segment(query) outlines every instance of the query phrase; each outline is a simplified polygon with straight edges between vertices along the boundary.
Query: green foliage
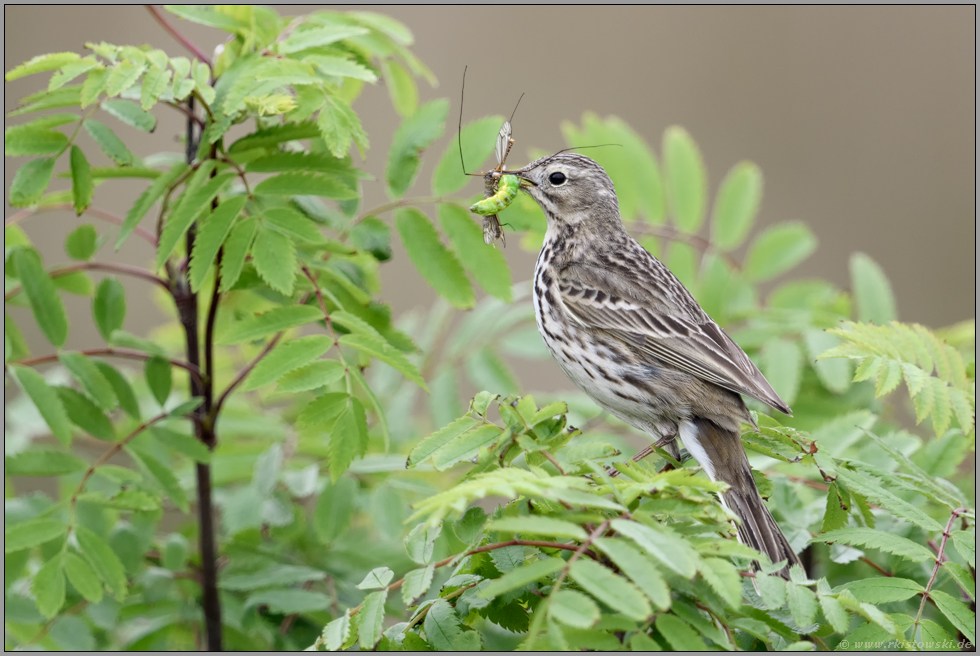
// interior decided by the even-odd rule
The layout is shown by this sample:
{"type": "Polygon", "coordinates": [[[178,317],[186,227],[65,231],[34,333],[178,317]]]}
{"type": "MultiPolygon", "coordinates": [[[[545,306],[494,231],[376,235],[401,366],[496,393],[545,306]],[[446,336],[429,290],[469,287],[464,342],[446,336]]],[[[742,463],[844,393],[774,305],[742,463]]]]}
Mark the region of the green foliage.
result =
{"type": "MultiPolygon", "coordinates": [[[[259,6],[168,6],[172,22],[190,21],[221,31],[212,63],[148,48],[88,42],[89,54],[45,54],[7,72],[7,80],[46,73],[47,88],[23,99],[11,115],[35,118],[5,128],[5,155],[28,158],[14,174],[8,199],[23,210],[5,232],[5,298],[15,309],[5,314],[5,370],[21,395],[11,398],[5,413],[5,647],[56,649],[205,649],[202,605],[208,587],[220,599],[224,648],[432,650],[549,649],[833,649],[843,641],[974,639],[975,525],[971,460],[975,446],[975,326],[972,320],[939,331],[900,322],[885,273],[865,254],[853,256],[849,292],[822,280],[780,280],[817,247],[812,231],[797,222],[757,227],[763,176],[752,162],[740,162],[724,177],[712,202],[703,156],[690,133],[669,127],[657,154],[623,120],[589,115],[561,126],[568,143],[621,143],[591,152],[613,177],[628,230],[665,262],[756,362],[795,411],[782,422],[760,413],[742,435],[758,485],[795,549],[809,548],[808,570],[781,579],[761,555],[733,540],[732,514],[717,501],[719,490],[684,452],[678,462],[659,451],[641,463],[623,462],[642,438],[577,392],[528,395],[512,364],[550,359],[535,326],[527,284],[514,285],[504,254],[484,244],[462,173],[456,136],[442,152],[430,181],[417,180],[426,151],[443,137],[449,103],[440,99],[420,105],[416,79],[435,80],[411,51],[412,36],[401,23],[372,12],[319,11],[294,19],[259,6]],[[117,229],[79,222],[65,241],[68,265],[46,265],[18,223],[41,207],[63,203],[96,218],[105,183],[133,186],[134,201],[117,229]],[[385,83],[400,125],[388,150],[385,183],[394,203],[363,209],[359,164],[369,143],[355,107],[363,84],[385,83]],[[166,152],[139,158],[123,141],[134,128],[152,132],[161,103],[194,112],[196,142],[183,162],[166,152]],[[429,308],[394,317],[382,298],[380,265],[403,252],[440,298],[429,308]],[[126,292],[119,275],[160,292],[169,320],[146,339],[125,332],[126,292]],[[90,294],[92,320],[106,345],[71,351],[63,292],[90,294]],[[122,247],[132,235],[155,244],[156,260],[144,271],[100,261],[107,239],[122,247]],[[903,424],[905,395],[890,394],[904,380],[917,419],[932,418],[933,430],[919,436],[903,424]],[[213,530],[198,524],[198,478],[204,471],[213,493],[213,530]],[[30,355],[22,321],[33,321],[55,352],[30,355]],[[212,537],[221,575],[209,581],[199,553],[212,537]],[[435,197],[411,197],[417,182],[435,197]],[[98,150],[78,142],[87,133],[98,150]],[[776,284],[765,299],[760,284],[776,284]]],[[[534,252],[544,239],[545,217],[525,194],[499,214],[519,247],[534,252]]],[[[491,115],[463,127],[462,151],[467,167],[484,166],[503,118],[491,115]]]]}

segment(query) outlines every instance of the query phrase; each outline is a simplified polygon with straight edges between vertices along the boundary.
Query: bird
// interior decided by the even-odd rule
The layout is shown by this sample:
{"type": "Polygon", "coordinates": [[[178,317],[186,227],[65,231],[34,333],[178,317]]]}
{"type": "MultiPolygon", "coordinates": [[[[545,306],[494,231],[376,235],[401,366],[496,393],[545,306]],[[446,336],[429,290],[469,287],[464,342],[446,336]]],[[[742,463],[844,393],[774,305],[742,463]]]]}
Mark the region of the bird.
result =
{"type": "Polygon", "coordinates": [[[651,436],[656,443],[679,452],[674,441],[678,438],[712,481],[723,481],[729,487],[719,498],[740,520],[736,527],[738,540],[766,555],[773,563],[786,562],[780,574],[787,578],[789,567],[802,564],[759,494],[741,439],[741,423],[756,425],[741,395],[752,397],[791,417],[791,408],[783,401],[744,351],[712,320],[673,273],[625,230],[612,180],[597,162],[580,154],[564,151],[535,160],[521,169],[509,171],[520,179],[520,188],[535,200],[547,218],[547,228],[533,276],[533,302],[538,329],[550,352],[569,379],[607,412],[651,436]]]}

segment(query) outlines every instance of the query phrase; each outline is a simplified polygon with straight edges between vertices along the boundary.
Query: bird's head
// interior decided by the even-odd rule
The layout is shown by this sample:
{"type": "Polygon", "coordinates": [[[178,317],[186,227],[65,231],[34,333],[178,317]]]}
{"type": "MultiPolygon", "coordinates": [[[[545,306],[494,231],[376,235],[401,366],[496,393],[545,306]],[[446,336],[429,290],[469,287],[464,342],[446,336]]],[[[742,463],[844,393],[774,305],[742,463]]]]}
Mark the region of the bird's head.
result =
{"type": "Polygon", "coordinates": [[[519,178],[521,189],[529,193],[542,208],[550,225],[575,225],[582,222],[613,218],[619,222],[618,202],[613,184],[605,170],[593,160],[580,154],[569,152],[560,152],[537,160],[520,169],[507,171],[519,178]]]}

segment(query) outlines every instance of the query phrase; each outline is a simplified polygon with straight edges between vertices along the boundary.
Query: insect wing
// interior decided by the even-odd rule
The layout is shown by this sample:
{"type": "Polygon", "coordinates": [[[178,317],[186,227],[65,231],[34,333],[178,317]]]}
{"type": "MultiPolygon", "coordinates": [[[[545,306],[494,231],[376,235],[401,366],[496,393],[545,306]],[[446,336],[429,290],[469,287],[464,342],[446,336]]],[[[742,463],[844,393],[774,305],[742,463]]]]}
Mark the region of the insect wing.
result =
{"type": "Polygon", "coordinates": [[[512,127],[510,121],[505,121],[499,131],[495,146],[495,154],[497,162],[499,168],[503,166],[510,148],[510,144],[512,135],[512,127]]]}

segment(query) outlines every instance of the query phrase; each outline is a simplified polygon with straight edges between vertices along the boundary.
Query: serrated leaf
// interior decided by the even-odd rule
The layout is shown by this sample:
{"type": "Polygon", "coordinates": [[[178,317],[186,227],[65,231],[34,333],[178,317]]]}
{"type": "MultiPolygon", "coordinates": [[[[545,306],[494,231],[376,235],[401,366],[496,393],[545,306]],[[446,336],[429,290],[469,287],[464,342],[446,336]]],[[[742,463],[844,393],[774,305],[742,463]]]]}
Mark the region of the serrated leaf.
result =
{"type": "Polygon", "coordinates": [[[359,118],[349,105],[339,98],[327,96],[317,120],[317,127],[330,153],[339,158],[348,154],[351,140],[362,150],[368,146],[367,136],[362,127],[359,118]]]}
{"type": "Polygon", "coordinates": [[[322,395],[307,405],[297,418],[296,423],[298,427],[319,426],[326,429],[345,409],[349,395],[345,392],[335,392],[322,395]]]}
{"type": "Polygon", "coordinates": [[[317,360],[290,372],[279,378],[277,391],[285,393],[294,393],[316,389],[340,380],[345,377],[346,367],[341,363],[334,360],[317,360]]]}
{"type": "Polygon", "coordinates": [[[13,68],[5,74],[5,81],[12,81],[16,79],[41,72],[57,69],[80,59],[80,55],[72,52],[60,52],[35,56],[31,59],[13,68]]]}
{"type": "Polygon", "coordinates": [[[300,589],[268,589],[252,593],[244,604],[246,608],[257,606],[267,606],[270,612],[284,615],[309,613],[319,611],[328,608],[331,602],[330,597],[323,593],[300,589]]]}
{"type": "Polygon", "coordinates": [[[802,379],[803,355],[798,342],[782,338],[778,338],[768,341],[763,348],[762,355],[763,359],[761,367],[766,378],[780,397],[788,404],[792,405],[796,399],[802,379]]]}
{"type": "Polygon", "coordinates": [[[425,567],[409,571],[404,577],[405,582],[402,588],[402,596],[403,600],[407,606],[413,605],[418,598],[426,594],[431,586],[434,574],[434,563],[430,563],[425,567]]]}
{"type": "Polygon", "coordinates": [[[881,480],[866,474],[858,474],[845,469],[840,469],[837,474],[838,479],[842,479],[849,489],[855,491],[871,500],[900,517],[928,531],[934,532],[943,529],[940,524],[918,508],[886,489],[881,480]]]}
{"type": "Polygon", "coordinates": [[[975,544],[975,534],[965,531],[955,531],[951,533],[953,545],[957,551],[971,567],[975,568],[976,561],[975,544]]]}
{"type": "Polygon", "coordinates": [[[55,554],[37,571],[31,582],[31,591],[35,598],[35,602],[38,610],[43,616],[50,619],[55,616],[64,603],[66,590],[65,576],[62,566],[62,559],[60,554],[55,554]]]}
{"type": "Polygon", "coordinates": [[[109,74],[106,83],[105,94],[111,98],[117,96],[128,89],[135,84],[146,68],[145,64],[138,64],[124,60],[109,69],[109,74]]]}
{"type": "Polygon", "coordinates": [[[38,518],[23,523],[8,525],[4,527],[4,551],[8,554],[34,547],[66,535],[68,527],[60,521],[44,518],[38,518]]]}
{"type": "Polygon", "coordinates": [[[243,391],[252,390],[277,381],[286,374],[318,358],[329,350],[333,345],[333,340],[328,335],[311,335],[278,344],[268,355],[259,362],[246,379],[242,387],[243,391]]]}
{"type": "Polygon", "coordinates": [[[771,279],[793,268],[813,253],[817,245],[816,238],[808,227],[801,223],[781,223],[768,227],[759,234],[749,247],[745,260],[743,273],[750,281],[763,281],[771,279]]]}
{"type": "Polygon", "coordinates": [[[88,397],[73,389],[64,387],[58,387],[57,391],[70,421],[98,439],[109,441],[115,440],[115,434],[112,423],[101,409],[88,397]]]}
{"type": "Polygon", "coordinates": [[[232,229],[224,243],[224,249],[220,269],[221,282],[220,287],[221,291],[229,291],[234,287],[240,276],[258,226],[258,221],[252,216],[241,221],[232,229]]]}
{"type": "Polygon", "coordinates": [[[166,172],[155,179],[151,184],[139,197],[127,213],[117,239],[115,247],[118,250],[139,223],[155,202],[161,198],[167,190],[171,186],[187,171],[188,167],[185,163],[177,163],[166,172]]]}
{"type": "Polygon", "coordinates": [[[410,380],[426,390],[429,390],[417,369],[403,354],[381,338],[364,333],[352,334],[340,336],[339,340],[342,345],[349,346],[380,360],[393,367],[410,380]]]}
{"type": "Polygon", "coordinates": [[[354,61],[340,57],[325,55],[308,55],[303,61],[314,65],[322,74],[338,77],[352,78],[372,83],[377,82],[377,76],[369,69],[354,61]]]}
{"type": "Polygon", "coordinates": [[[25,476],[59,476],[73,473],[86,469],[85,462],[68,453],[47,449],[33,449],[10,456],[5,456],[5,470],[8,475],[25,476]]]}
{"type": "Polygon", "coordinates": [[[843,544],[875,548],[915,562],[922,562],[934,559],[934,554],[927,548],[906,538],[896,535],[867,528],[843,528],[816,536],[809,542],[837,542],[843,544]]]}
{"type": "Polygon", "coordinates": [[[585,530],[580,526],[571,522],[551,517],[535,515],[531,516],[502,517],[491,522],[488,528],[495,531],[550,536],[583,540],[587,538],[585,530]]]}
{"type": "Polygon", "coordinates": [[[262,314],[249,317],[234,324],[216,340],[219,345],[228,345],[257,340],[282,331],[308,324],[322,318],[322,311],[318,308],[308,305],[290,305],[272,309],[262,314]]]}
{"type": "Polygon", "coordinates": [[[761,170],[753,162],[741,162],[731,169],[722,182],[716,197],[712,218],[712,242],[719,248],[726,251],[733,250],[742,244],[750,231],[760,206],[762,194],[763,180],[761,170]]]}
{"type": "Polygon", "coordinates": [[[818,599],[824,616],[837,633],[845,633],[849,627],[850,619],[843,605],[833,597],[826,595],[818,595],[818,599]]]}
{"type": "Polygon", "coordinates": [[[562,569],[566,562],[559,558],[544,558],[516,568],[493,581],[481,592],[479,596],[486,599],[492,599],[511,591],[542,579],[562,569]]]}
{"type": "Polygon", "coordinates": [[[140,419],[139,406],[136,397],[129,383],[117,370],[107,363],[96,361],[95,365],[110,384],[119,402],[120,408],[133,418],[140,419]]]}
{"type": "Polygon", "coordinates": [[[442,471],[463,460],[474,458],[478,454],[480,449],[498,440],[503,433],[499,427],[491,424],[477,427],[455,438],[435,452],[432,457],[435,468],[442,471]]]}
{"type": "Polygon", "coordinates": [[[645,621],[652,613],[648,600],[634,584],[615,574],[603,565],[590,560],[578,560],[569,567],[569,575],[576,583],[600,601],[629,618],[639,621],[645,621]]]}
{"type": "Polygon", "coordinates": [[[657,529],[635,522],[626,520],[613,520],[612,529],[636,542],[639,546],[652,555],[659,561],[685,578],[693,577],[697,569],[697,556],[692,547],[681,538],[665,527],[659,525],[657,529]]]}
{"type": "Polygon", "coordinates": [[[247,196],[237,196],[223,202],[206,218],[202,222],[196,236],[189,266],[192,291],[199,291],[210,268],[230,231],[233,223],[247,202],[247,196]]]}
{"type": "Polygon", "coordinates": [[[361,649],[372,650],[381,638],[384,616],[384,606],[388,593],[386,589],[368,595],[362,604],[357,621],[358,626],[359,642],[361,649]]]}
{"type": "Polygon", "coordinates": [[[798,627],[806,627],[811,625],[815,620],[818,607],[816,598],[813,592],[804,586],[790,582],[787,585],[787,601],[791,616],[798,627]]]}
{"type": "MultiPolygon", "coordinates": [[[[493,152],[496,138],[504,119],[500,116],[494,115],[467,124],[461,131],[463,159],[467,167],[474,167],[469,172],[482,165],[493,152]]],[[[433,174],[432,189],[435,196],[444,196],[457,192],[465,186],[470,179],[461,168],[459,151],[460,137],[456,136],[441,156],[433,174]]]]}
{"type": "Polygon", "coordinates": [[[259,276],[273,289],[280,292],[286,296],[292,296],[294,288],[297,263],[296,247],[292,240],[281,233],[271,230],[260,225],[257,236],[251,247],[252,261],[259,276]]]}
{"type": "MultiPolygon", "coordinates": [[[[90,167],[88,162],[80,148],[73,145],[70,151],[70,169],[72,180],[72,191],[74,207],[77,215],[81,215],[91,204],[94,192],[94,185],[90,167]]],[[[79,259],[89,259],[87,258],[75,258],[79,259]]],[[[94,253],[94,243],[92,250],[94,253]]]]}
{"type": "Polygon", "coordinates": [[[890,283],[879,265],[869,255],[859,252],[852,254],[850,261],[850,270],[852,291],[855,299],[858,320],[864,322],[871,322],[878,325],[884,325],[897,318],[896,304],[890,283]]]}
{"type": "Polygon", "coordinates": [[[344,534],[350,524],[354,509],[355,498],[358,488],[357,481],[348,477],[327,485],[321,493],[317,501],[313,517],[313,528],[320,541],[327,544],[331,543],[344,534]]]}
{"type": "Polygon", "coordinates": [[[976,644],[976,620],[975,613],[963,602],[942,591],[933,590],[929,594],[939,609],[946,617],[972,644],[976,644]]]}
{"type": "Polygon", "coordinates": [[[365,410],[358,399],[350,397],[345,408],[338,417],[331,431],[328,453],[331,477],[336,482],[348,468],[352,460],[366,452],[368,439],[365,410]]]}
{"type": "Polygon", "coordinates": [[[144,371],[147,384],[156,401],[162,406],[164,406],[170,395],[172,387],[172,371],[170,363],[167,359],[160,356],[153,356],[145,362],[144,371]]]}
{"type": "Polygon", "coordinates": [[[949,428],[952,418],[952,407],[950,399],[949,388],[946,382],[937,378],[930,378],[934,402],[931,414],[933,427],[937,437],[944,435],[949,428]]]}
{"type": "Polygon", "coordinates": [[[140,101],[141,108],[146,111],[150,110],[157,102],[162,94],[170,87],[172,72],[166,69],[151,67],[144,76],[141,88],[140,101]]]}
{"type": "Polygon", "coordinates": [[[64,133],[55,130],[43,128],[33,124],[7,127],[4,132],[4,154],[8,156],[39,155],[53,154],[61,152],[67,144],[68,140],[64,133]]]}
{"type": "Polygon", "coordinates": [[[189,182],[188,186],[167,218],[160,235],[156,259],[157,267],[161,268],[176,248],[178,243],[198,217],[209,210],[209,206],[212,201],[233,178],[237,177],[232,173],[219,174],[203,183],[203,179],[210,175],[207,171],[214,166],[202,165],[189,182]]]}
{"type": "Polygon", "coordinates": [[[9,202],[15,207],[26,207],[37,203],[49,185],[55,162],[55,158],[34,159],[19,168],[16,173],[8,191],[9,202]]]}
{"type": "Polygon", "coordinates": [[[146,132],[152,132],[156,125],[156,118],[151,114],[132,101],[118,99],[103,102],[99,107],[126,124],[146,132]]]}
{"type": "Polygon", "coordinates": [[[103,587],[95,572],[87,562],[73,552],[67,552],[64,556],[64,570],[68,580],[79,594],[90,603],[99,603],[103,597],[103,587]]]}
{"type": "Polygon", "coordinates": [[[13,251],[12,260],[38,326],[50,343],[61,348],[67,339],[68,321],[64,306],[53,282],[44,269],[37,253],[32,249],[20,247],[13,251]]]}
{"type": "Polygon", "coordinates": [[[417,444],[410,453],[406,467],[411,468],[426,460],[443,446],[478,425],[478,421],[469,417],[463,417],[458,419],[427,437],[417,444]]]}
{"type": "Polygon", "coordinates": [[[629,577],[659,609],[664,610],[670,606],[671,602],[670,591],[661,573],[647,557],[629,543],[623,540],[601,538],[595,541],[596,546],[612,560],[623,574],[629,577]]]}
{"type": "Polygon", "coordinates": [[[439,205],[438,212],[440,222],[462,264],[478,283],[490,294],[508,303],[512,302],[512,285],[509,268],[501,251],[494,248],[487,248],[484,242],[482,230],[464,209],[455,205],[445,203],[439,205]]]}
{"type": "Polygon", "coordinates": [[[707,187],[705,168],[699,149],[689,134],[682,128],[674,126],[667,129],[663,139],[663,153],[667,193],[670,209],[678,228],[684,232],[692,234],[698,232],[704,221],[707,187]]]}
{"type": "Polygon", "coordinates": [[[417,524],[404,539],[404,543],[407,554],[411,560],[420,565],[426,565],[432,562],[435,541],[441,536],[442,525],[417,524]]]}
{"type": "Polygon", "coordinates": [[[124,567],[122,563],[105,540],[89,529],[83,526],[76,526],[74,530],[81,553],[92,567],[98,577],[102,580],[117,599],[121,599],[125,596],[127,587],[127,580],[124,567]]]}
{"type": "Polygon", "coordinates": [[[385,73],[384,77],[393,106],[401,116],[410,116],[415,112],[418,105],[418,91],[414,80],[409,72],[399,63],[393,60],[385,60],[384,65],[385,73]]]}
{"type": "Polygon", "coordinates": [[[114,161],[117,165],[124,166],[134,165],[138,162],[135,156],[109,127],[93,119],[88,118],[83,124],[87,132],[102,150],[104,154],[114,161]]]}
{"type": "Polygon", "coordinates": [[[121,283],[113,278],[104,278],[99,284],[93,297],[92,308],[93,318],[103,338],[108,342],[113,332],[122,328],[124,324],[126,313],[125,291],[121,283]]]}
{"type": "Polygon", "coordinates": [[[321,635],[324,647],[328,651],[339,651],[347,641],[350,635],[351,624],[349,614],[345,611],[336,619],[328,623],[324,628],[321,635]]]}
{"type": "Polygon", "coordinates": [[[876,604],[906,600],[924,591],[923,586],[914,580],[896,577],[879,577],[871,579],[862,579],[845,583],[841,588],[849,591],[858,601],[876,604]]]}
{"type": "Polygon", "coordinates": [[[14,366],[9,366],[8,370],[21,388],[28,395],[54,436],[65,445],[69,445],[71,441],[71,427],[63,405],[55,389],[48,385],[41,375],[28,367],[14,366]]]}
{"type": "Polygon", "coordinates": [[[299,31],[292,33],[278,45],[279,53],[286,54],[324,46],[349,38],[368,34],[368,30],[360,26],[352,25],[330,24],[299,31]]]}
{"type": "Polygon", "coordinates": [[[410,259],[424,279],[442,296],[457,308],[465,309],[473,306],[475,302],[473,291],[458,260],[441,242],[431,222],[421,213],[413,209],[402,209],[396,213],[396,226],[410,259]]]}
{"type": "Polygon", "coordinates": [[[340,200],[359,198],[356,190],[336,179],[310,173],[288,172],[276,175],[266,179],[259,183],[252,191],[256,194],[281,195],[309,195],[340,200]]]}
{"type": "Polygon", "coordinates": [[[448,101],[441,99],[426,104],[411,112],[395,132],[386,167],[385,176],[388,186],[389,195],[395,198],[401,197],[413,183],[421,164],[420,156],[422,151],[442,135],[448,110],[448,101]]]}
{"type": "Polygon", "coordinates": [[[59,360],[71,374],[82,386],[91,398],[102,408],[107,411],[113,411],[118,405],[118,401],[110,384],[92,360],[79,352],[64,352],[59,355],[59,360]]]}
{"type": "Polygon", "coordinates": [[[600,608],[586,595],[575,590],[561,589],[552,596],[549,611],[550,617],[567,625],[578,628],[591,628],[600,619],[600,608]]]}
{"type": "Polygon", "coordinates": [[[83,109],[95,103],[106,88],[111,70],[108,68],[100,68],[95,70],[91,70],[87,73],[86,78],[80,88],[79,103],[83,109]]]}
{"type": "Polygon", "coordinates": [[[391,581],[395,573],[389,567],[379,567],[370,571],[361,582],[355,586],[358,589],[365,590],[385,588],[391,581]]]}

